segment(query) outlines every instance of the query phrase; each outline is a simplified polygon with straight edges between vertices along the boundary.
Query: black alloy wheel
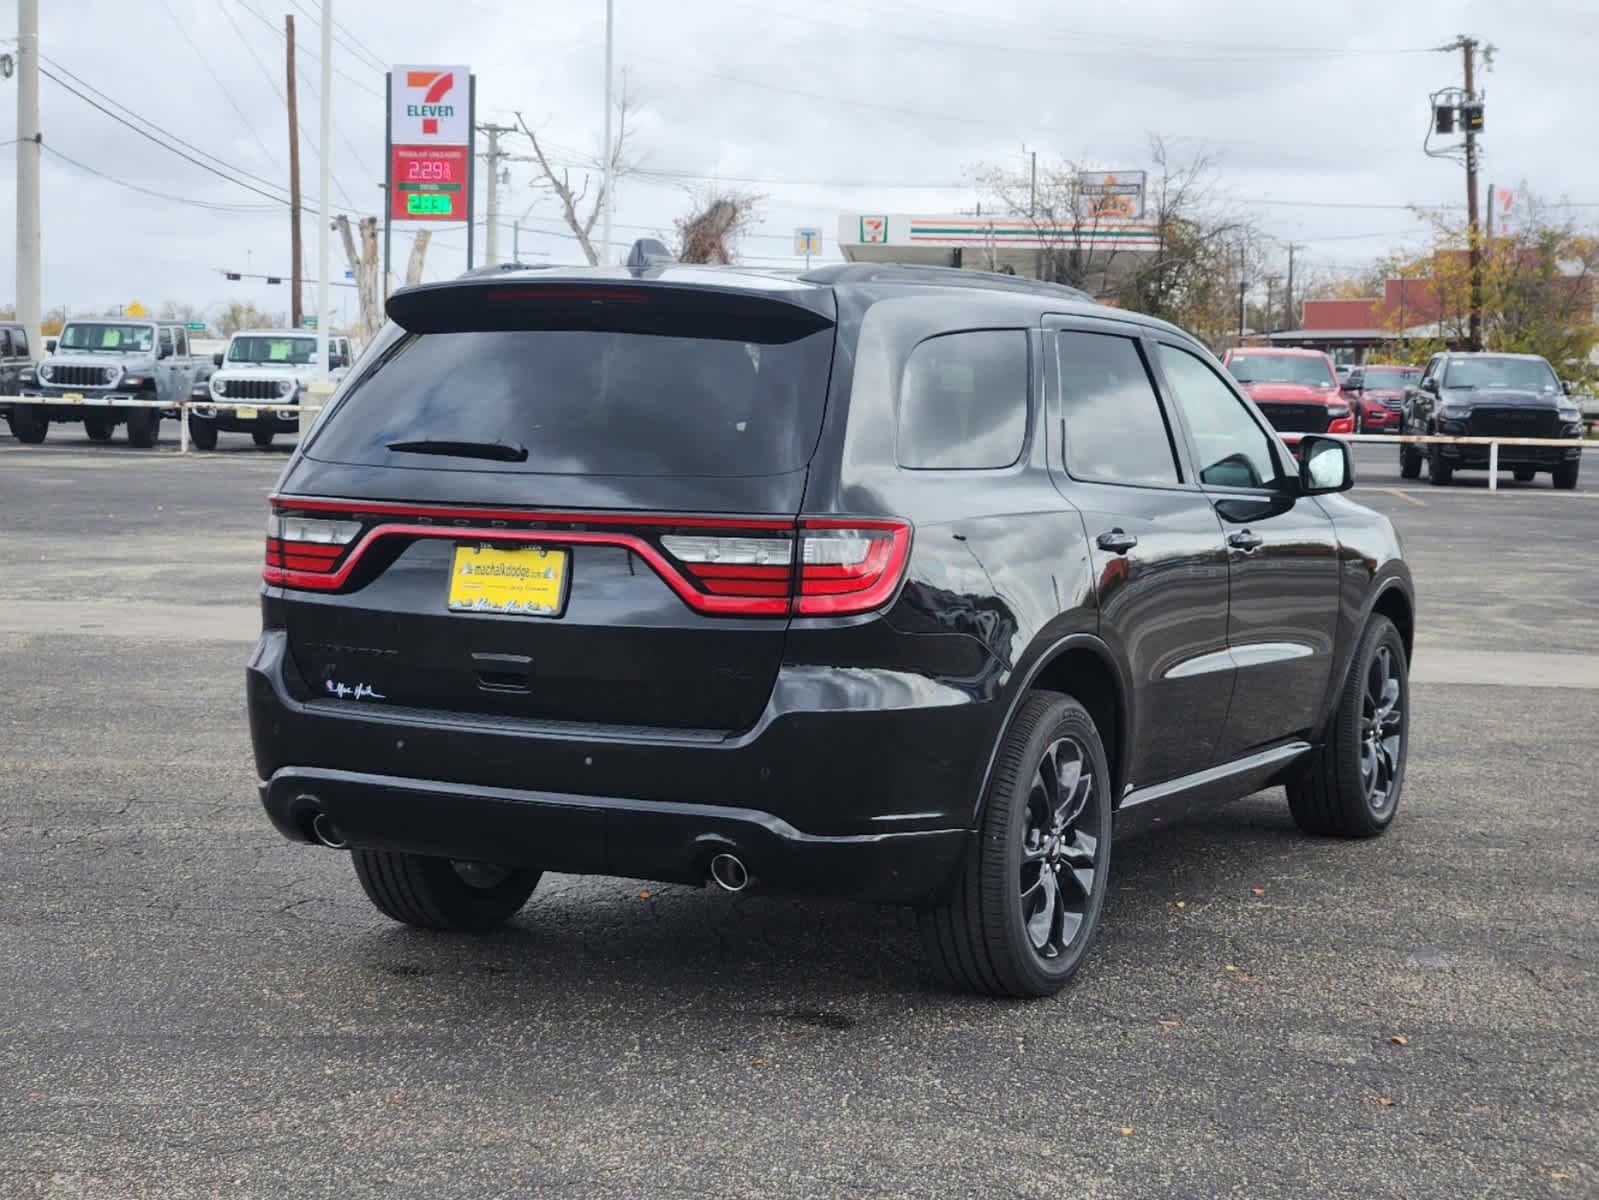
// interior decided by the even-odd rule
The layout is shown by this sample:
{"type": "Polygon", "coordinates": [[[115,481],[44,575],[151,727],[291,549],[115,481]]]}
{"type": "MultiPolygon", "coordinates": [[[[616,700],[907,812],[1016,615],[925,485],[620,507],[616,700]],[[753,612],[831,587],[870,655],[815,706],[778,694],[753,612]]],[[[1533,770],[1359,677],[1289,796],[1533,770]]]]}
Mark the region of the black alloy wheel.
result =
{"type": "Polygon", "coordinates": [[[1399,449],[1401,478],[1414,479],[1419,477],[1421,470],[1423,456],[1420,451],[1410,444],[1401,442],[1399,449]]]}
{"type": "Polygon", "coordinates": [[[1386,645],[1379,645],[1365,674],[1361,704],[1361,740],[1360,767],[1367,806],[1376,817],[1383,817],[1396,801],[1405,732],[1405,714],[1402,702],[1403,691],[1398,664],[1403,654],[1386,645]]]}
{"type": "Polygon", "coordinates": [[[1383,832],[1393,820],[1402,791],[1408,747],[1409,719],[1408,658],[1398,630],[1385,616],[1373,615],[1363,633],[1320,748],[1286,787],[1290,809],[1297,824],[1308,833],[1351,837],[1371,837],[1383,832]]]}
{"type": "Polygon", "coordinates": [[[1087,748],[1070,735],[1051,743],[1034,774],[1021,831],[1019,891],[1024,921],[1032,947],[1043,959],[1055,959],[1067,954],[1081,930],[1094,895],[1099,844],[1097,808],[1105,802],[1096,785],[1087,748]]]}
{"type": "Polygon", "coordinates": [[[1040,691],[1024,699],[1000,747],[977,832],[960,873],[947,893],[918,913],[931,973],[944,986],[1001,996],[1036,997],[1056,993],[1074,973],[1093,941],[1108,887],[1112,821],[1109,771],[1100,735],[1087,711],[1072,697],[1040,691]]]}

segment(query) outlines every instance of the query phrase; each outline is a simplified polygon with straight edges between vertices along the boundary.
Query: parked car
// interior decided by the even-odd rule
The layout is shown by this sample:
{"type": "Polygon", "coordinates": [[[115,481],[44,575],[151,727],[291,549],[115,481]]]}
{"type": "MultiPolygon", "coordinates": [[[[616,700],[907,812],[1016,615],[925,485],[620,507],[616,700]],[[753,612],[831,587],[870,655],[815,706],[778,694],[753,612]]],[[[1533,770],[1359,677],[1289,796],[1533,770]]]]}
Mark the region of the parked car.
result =
{"type": "Polygon", "coordinates": [[[1390,520],[1350,501],[1351,455],[1338,439],[1308,437],[1299,463],[1204,347],[1179,329],[1050,284],[951,269],[852,263],[794,274],[676,265],[636,252],[631,268],[508,272],[402,289],[361,368],[294,453],[269,504],[261,636],[247,670],[248,705],[261,801],[286,837],[350,850],[364,892],[389,918],[434,931],[488,928],[518,913],[546,871],[584,872],[915,904],[935,975],[987,994],[1042,995],[1062,986],[1093,939],[1107,894],[1113,818],[1130,821],[1286,784],[1290,811],[1306,831],[1364,837],[1388,827],[1404,784],[1413,606],[1411,579],[1390,520]]]}
{"type": "Polygon", "coordinates": [[[1355,414],[1355,432],[1360,433],[1400,432],[1403,421],[1403,404],[1405,391],[1419,380],[1421,368],[1399,365],[1367,364],[1354,382],[1352,395],[1355,414]]]}
{"type": "Polygon", "coordinates": [[[188,394],[202,366],[190,350],[188,332],[184,323],[126,318],[69,320],[56,338],[46,341],[47,352],[36,367],[22,370],[19,381],[20,395],[56,399],[58,404],[16,404],[8,417],[14,434],[24,443],[43,443],[52,422],[82,422],[91,441],[110,441],[117,425],[126,423],[129,444],[146,449],[158,443],[163,412],[172,412],[188,394]],[[162,402],[157,404],[119,405],[119,401],[162,402]]]}
{"type": "MultiPolygon", "coordinates": [[[[1550,439],[1576,439],[1582,436],[1582,415],[1547,360],[1537,355],[1452,352],[1433,355],[1416,385],[1406,390],[1404,402],[1404,430],[1407,434],[1550,439]]],[[[1574,489],[1579,475],[1581,447],[1500,445],[1497,464],[1512,471],[1517,482],[1530,482],[1540,470],[1550,472],[1555,488],[1574,489]]],[[[1491,446],[1483,444],[1436,444],[1400,446],[1401,476],[1417,479],[1425,459],[1432,484],[1448,484],[1458,469],[1487,469],[1491,446]]]]}
{"type": "MultiPolygon", "coordinates": [[[[32,364],[26,330],[21,324],[12,322],[0,322],[0,397],[18,395],[22,372],[31,368],[32,364]]],[[[9,418],[12,405],[0,401],[0,416],[9,418]]]]}
{"type": "Polygon", "coordinates": [[[1278,431],[1301,433],[1347,433],[1355,431],[1351,400],[1340,386],[1330,358],[1320,351],[1297,349],[1275,349],[1238,348],[1226,350],[1222,363],[1278,431]]]}
{"type": "MultiPolygon", "coordinates": [[[[262,406],[296,404],[305,388],[318,377],[316,362],[317,335],[300,330],[243,330],[231,336],[226,351],[214,356],[215,369],[203,396],[197,389],[188,412],[190,441],[200,450],[214,449],[220,431],[249,432],[258,447],[269,447],[278,433],[298,433],[299,413],[275,411],[267,407],[216,407],[215,402],[259,401],[262,406]]],[[[329,336],[329,379],[336,384],[346,376],[352,359],[349,339],[342,335],[329,336]]]]}

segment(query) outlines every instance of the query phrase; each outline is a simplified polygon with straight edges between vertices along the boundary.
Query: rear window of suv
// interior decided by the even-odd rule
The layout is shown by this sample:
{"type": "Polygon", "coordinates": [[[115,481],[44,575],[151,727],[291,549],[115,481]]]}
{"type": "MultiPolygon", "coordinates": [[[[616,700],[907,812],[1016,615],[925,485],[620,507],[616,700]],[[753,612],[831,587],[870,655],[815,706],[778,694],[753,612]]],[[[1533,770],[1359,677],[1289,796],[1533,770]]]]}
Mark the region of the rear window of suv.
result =
{"type": "Polygon", "coordinates": [[[724,477],[779,474],[806,465],[818,439],[832,353],[831,327],[790,340],[761,341],[611,330],[567,328],[428,333],[403,336],[384,352],[341,402],[306,453],[322,461],[433,469],[513,471],[518,473],[724,477]],[[506,462],[395,452],[389,444],[431,441],[506,443],[527,449],[525,461],[506,462]]]}

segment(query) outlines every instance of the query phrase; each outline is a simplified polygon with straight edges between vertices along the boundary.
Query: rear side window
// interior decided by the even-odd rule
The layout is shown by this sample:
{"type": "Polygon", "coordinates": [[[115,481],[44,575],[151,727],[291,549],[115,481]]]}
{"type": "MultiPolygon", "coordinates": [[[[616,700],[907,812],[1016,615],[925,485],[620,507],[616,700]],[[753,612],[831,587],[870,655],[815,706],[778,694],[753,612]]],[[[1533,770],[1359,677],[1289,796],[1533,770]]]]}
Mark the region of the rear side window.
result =
{"type": "Polygon", "coordinates": [[[1069,473],[1076,479],[1122,484],[1171,485],[1180,482],[1171,436],[1152,381],[1135,339],[1120,336],[1062,331],[1057,337],[1064,429],[1065,462],[1069,473]]]}
{"type": "Polygon", "coordinates": [[[834,338],[830,327],[801,337],[763,341],[598,329],[529,329],[427,333],[405,336],[383,352],[329,417],[307,454],[323,461],[421,468],[555,474],[728,477],[784,473],[806,466],[818,440],[834,338]],[[392,450],[390,445],[425,442],[502,443],[527,450],[524,461],[506,462],[392,450]]]}
{"type": "Polygon", "coordinates": [[[1024,330],[980,330],[941,335],[917,344],[907,361],[901,386],[896,447],[897,463],[910,469],[988,469],[1008,467],[1019,459],[1025,439],[1028,415],[1029,344],[1024,330]]]}

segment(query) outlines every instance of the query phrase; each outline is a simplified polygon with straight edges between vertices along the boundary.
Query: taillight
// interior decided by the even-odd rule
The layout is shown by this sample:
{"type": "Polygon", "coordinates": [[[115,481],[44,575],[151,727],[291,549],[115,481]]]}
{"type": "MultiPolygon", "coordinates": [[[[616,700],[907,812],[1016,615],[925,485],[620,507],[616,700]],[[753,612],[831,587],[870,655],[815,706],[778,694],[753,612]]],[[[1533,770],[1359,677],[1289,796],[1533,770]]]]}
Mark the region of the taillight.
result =
{"type": "Polygon", "coordinates": [[[898,589],[909,557],[911,529],[907,522],[801,519],[801,577],[795,612],[799,615],[843,615],[868,611],[887,603],[898,589]]]}
{"type": "Polygon", "coordinates": [[[744,597],[743,602],[718,604],[717,611],[770,616],[791,611],[798,615],[845,615],[869,611],[887,602],[898,588],[910,550],[910,527],[906,522],[803,518],[799,522],[799,561],[796,579],[793,540],[771,538],[665,535],[660,544],[682,564],[698,588],[717,597],[744,597]]]}
{"type": "Polygon", "coordinates": [[[273,511],[267,522],[265,582],[279,584],[294,582],[293,576],[332,575],[345,549],[361,532],[362,525],[359,521],[333,520],[283,515],[273,511]]]}

